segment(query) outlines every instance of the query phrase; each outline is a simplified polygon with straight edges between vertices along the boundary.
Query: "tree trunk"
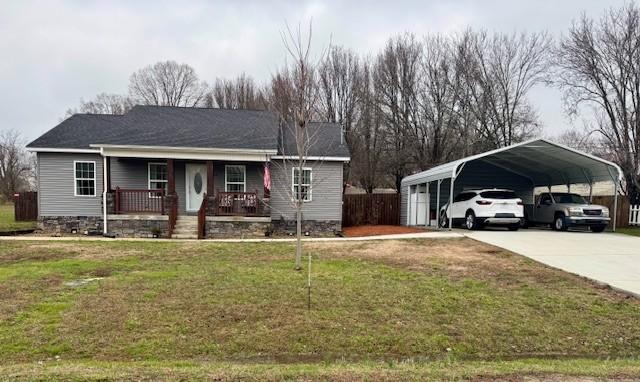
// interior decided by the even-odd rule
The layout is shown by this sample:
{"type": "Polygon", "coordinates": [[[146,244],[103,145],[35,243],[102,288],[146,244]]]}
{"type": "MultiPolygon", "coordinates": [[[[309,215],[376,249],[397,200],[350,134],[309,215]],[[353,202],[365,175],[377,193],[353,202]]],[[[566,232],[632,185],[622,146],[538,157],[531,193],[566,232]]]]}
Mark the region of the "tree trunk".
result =
{"type": "Polygon", "coordinates": [[[298,206],[296,210],[296,247],[295,270],[302,270],[301,260],[302,262],[302,245],[301,241],[302,237],[301,222],[302,215],[300,206],[298,206]]]}

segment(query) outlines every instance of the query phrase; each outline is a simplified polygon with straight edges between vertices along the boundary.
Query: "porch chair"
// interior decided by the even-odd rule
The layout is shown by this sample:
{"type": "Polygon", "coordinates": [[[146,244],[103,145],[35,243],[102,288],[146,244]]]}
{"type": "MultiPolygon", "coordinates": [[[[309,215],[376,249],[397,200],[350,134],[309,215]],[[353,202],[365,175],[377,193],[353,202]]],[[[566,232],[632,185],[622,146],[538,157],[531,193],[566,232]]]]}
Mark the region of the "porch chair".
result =
{"type": "Polygon", "coordinates": [[[227,193],[220,195],[218,207],[220,211],[228,214],[233,212],[233,207],[234,199],[233,194],[225,194],[227,193]]]}
{"type": "Polygon", "coordinates": [[[258,199],[257,194],[253,193],[255,194],[246,194],[243,202],[243,206],[245,209],[247,214],[255,214],[257,213],[258,203],[258,199]]]}

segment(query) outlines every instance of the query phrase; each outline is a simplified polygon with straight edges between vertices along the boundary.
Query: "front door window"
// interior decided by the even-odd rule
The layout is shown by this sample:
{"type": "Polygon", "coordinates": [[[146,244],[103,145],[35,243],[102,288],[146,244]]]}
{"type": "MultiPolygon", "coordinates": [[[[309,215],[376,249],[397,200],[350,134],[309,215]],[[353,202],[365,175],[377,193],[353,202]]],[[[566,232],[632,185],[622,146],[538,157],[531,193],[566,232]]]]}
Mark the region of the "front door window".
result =
{"type": "Polygon", "coordinates": [[[190,211],[196,211],[199,209],[202,202],[207,185],[206,170],[206,165],[202,164],[186,164],[185,168],[186,182],[186,208],[190,211]]]}

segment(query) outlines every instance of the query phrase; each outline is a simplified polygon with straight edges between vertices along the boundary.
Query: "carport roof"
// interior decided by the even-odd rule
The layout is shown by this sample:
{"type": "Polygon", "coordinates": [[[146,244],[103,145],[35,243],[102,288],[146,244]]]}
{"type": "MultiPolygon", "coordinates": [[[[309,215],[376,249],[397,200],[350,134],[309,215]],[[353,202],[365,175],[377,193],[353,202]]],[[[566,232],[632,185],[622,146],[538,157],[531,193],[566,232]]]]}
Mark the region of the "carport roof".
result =
{"type": "Polygon", "coordinates": [[[456,177],[462,171],[464,164],[472,161],[488,164],[487,169],[498,167],[530,180],[534,187],[596,182],[603,181],[618,181],[622,179],[622,172],[616,164],[583,152],[543,139],[531,140],[446,163],[428,170],[405,177],[402,181],[402,185],[410,185],[456,177]]]}

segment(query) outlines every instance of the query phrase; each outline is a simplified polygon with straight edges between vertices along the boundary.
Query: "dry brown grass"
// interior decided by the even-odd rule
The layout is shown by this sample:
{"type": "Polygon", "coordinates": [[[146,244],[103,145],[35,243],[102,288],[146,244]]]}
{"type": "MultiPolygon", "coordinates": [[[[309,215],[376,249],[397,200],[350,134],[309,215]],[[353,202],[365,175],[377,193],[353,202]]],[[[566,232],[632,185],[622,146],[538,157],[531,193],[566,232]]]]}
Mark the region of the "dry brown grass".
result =
{"type": "Polygon", "coordinates": [[[434,275],[439,275],[456,280],[471,279],[486,280],[502,288],[518,287],[525,283],[537,284],[538,283],[572,285],[577,280],[580,287],[590,289],[608,299],[620,300],[630,298],[626,294],[615,292],[609,288],[588,280],[580,278],[535,262],[531,260],[498,247],[467,238],[457,239],[430,239],[347,242],[305,243],[305,248],[329,259],[347,258],[368,260],[406,269],[434,275]]]}

